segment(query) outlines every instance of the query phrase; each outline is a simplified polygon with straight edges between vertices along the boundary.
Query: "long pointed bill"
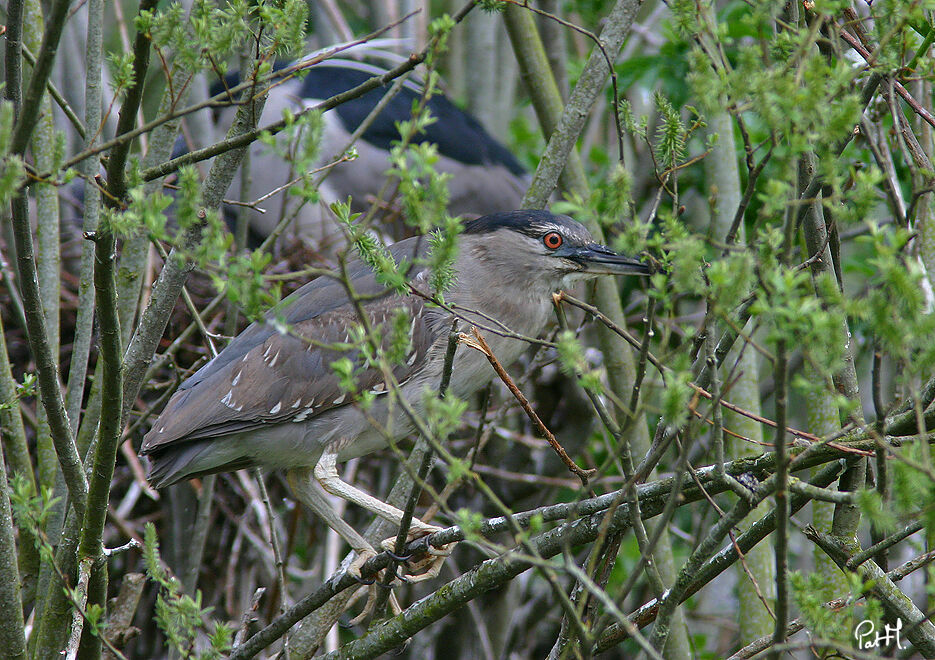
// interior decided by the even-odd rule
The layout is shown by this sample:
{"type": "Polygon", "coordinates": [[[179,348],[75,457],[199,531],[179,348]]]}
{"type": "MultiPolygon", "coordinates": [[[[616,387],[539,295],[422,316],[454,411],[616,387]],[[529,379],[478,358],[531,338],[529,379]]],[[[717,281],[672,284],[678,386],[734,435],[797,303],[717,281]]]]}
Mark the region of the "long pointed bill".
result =
{"type": "Polygon", "coordinates": [[[575,248],[565,257],[581,264],[584,272],[596,274],[616,274],[649,275],[651,271],[648,265],[637,259],[619,254],[600,244],[593,243],[586,246],[575,248]]]}

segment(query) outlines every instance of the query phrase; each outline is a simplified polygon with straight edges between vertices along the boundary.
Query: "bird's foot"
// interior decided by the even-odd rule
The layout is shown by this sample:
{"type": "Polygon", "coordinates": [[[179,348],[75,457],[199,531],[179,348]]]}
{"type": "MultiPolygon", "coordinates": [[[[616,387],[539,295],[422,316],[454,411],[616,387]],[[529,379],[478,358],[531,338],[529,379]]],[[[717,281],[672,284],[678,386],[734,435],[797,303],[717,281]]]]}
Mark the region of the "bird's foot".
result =
{"type": "Polygon", "coordinates": [[[355,549],[357,556],[347,568],[347,572],[356,580],[362,584],[367,585],[373,584],[373,578],[367,578],[365,579],[361,577],[361,568],[367,561],[376,556],[377,552],[371,547],[355,549]]]}
{"type": "MultiPolygon", "coordinates": [[[[363,609],[359,614],[349,621],[348,626],[355,626],[365,621],[372,615],[380,585],[376,583],[377,575],[369,578],[361,578],[361,567],[378,553],[371,547],[356,549],[357,556],[347,569],[348,573],[361,584],[367,587],[367,600],[363,609]]],[[[393,616],[398,615],[402,610],[395,596],[391,591],[389,598],[389,604],[393,616]]]]}
{"type": "MultiPolygon", "coordinates": [[[[456,543],[451,543],[438,548],[429,545],[425,557],[414,562],[407,557],[405,561],[409,572],[405,580],[412,583],[428,580],[437,577],[445,560],[451,553],[456,543]]],[[[441,530],[444,528],[413,520],[407,538],[407,543],[441,530]]],[[[392,553],[395,549],[396,537],[391,537],[381,542],[381,547],[385,550],[392,553]]]]}
{"type": "MultiPolygon", "coordinates": [[[[362,611],[347,623],[348,627],[352,627],[361,624],[371,617],[377,600],[378,590],[382,585],[373,583],[368,587],[367,600],[362,611]]],[[[394,617],[402,613],[402,609],[394,593],[391,591],[388,597],[388,602],[391,612],[391,616],[394,617]]]]}

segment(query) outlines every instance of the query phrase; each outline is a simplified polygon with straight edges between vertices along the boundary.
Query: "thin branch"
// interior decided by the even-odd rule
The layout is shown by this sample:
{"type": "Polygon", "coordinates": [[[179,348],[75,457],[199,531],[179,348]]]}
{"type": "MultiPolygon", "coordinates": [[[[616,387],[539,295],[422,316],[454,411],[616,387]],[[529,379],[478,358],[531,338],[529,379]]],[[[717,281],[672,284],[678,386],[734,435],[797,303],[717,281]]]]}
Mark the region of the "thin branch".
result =
{"type": "MultiPolygon", "coordinates": [[[[871,593],[880,600],[884,608],[890,615],[897,617],[910,624],[905,634],[917,651],[927,658],[935,657],[935,627],[913,603],[874,562],[864,562],[853,570],[867,584],[871,593]]],[[[817,544],[842,570],[847,570],[847,563],[852,555],[852,548],[846,546],[833,536],[823,533],[809,525],[804,530],[805,537],[817,544]]]]}
{"type": "Polygon", "coordinates": [[[498,360],[476,327],[472,327],[472,337],[461,332],[460,341],[466,345],[479,351],[484,354],[499,377],[518,401],[525,412],[534,425],[547,440],[553,449],[569,470],[581,479],[582,485],[587,486],[589,480],[597,471],[593,469],[586,470],[580,467],[570,458],[565,450],[535,412],[524,395],[515,384],[498,360]]]}
{"type": "Polygon", "coordinates": [[[773,645],[785,643],[789,609],[788,583],[787,578],[788,564],[788,530],[790,511],[787,493],[788,483],[788,465],[786,455],[785,424],[787,405],[786,392],[787,370],[786,347],[784,339],[779,339],[776,347],[775,378],[776,386],[775,401],[777,422],[776,437],[774,444],[776,455],[776,491],[774,496],[776,504],[776,535],[774,549],[776,589],[775,616],[776,615],[773,637],[773,645]]]}
{"type": "MultiPolygon", "coordinates": [[[[46,411],[52,439],[68,492],[71,504],[79,515],[83,516],[88,486],[67,417],[58,376],[57,360],[50,342],[42,303],[25,192],[21,190],[13,197],[11,205],[13,234],[17,264],[20,276],[29,345],[36,365],[40,398],[46,411]]],[[[68,1],[60,0],[55,3],[49,16],[41,50],[29,88],[22,100],[19,95],[22,82],[21,56],[23,3],[15,0],[8,5],[5,97],[12,102],[17,120],[11,145],[11,153],[20,156],[24,154],[39,116],[38,108],[62,29],[68,1]]]]}
{"type": "MultiPolygon", "coordinates": [[[[935,127],[935,117],[924,107],[917,101],[912,96],[905,88],[902,84],[897,81],[893,81],[893,85],[895,90],[918,116],[931,126],[935,127]]],[[[861,55],[868,64],[873,64],[874,59],[869,51],[853,36],[844,30],[840,30],[839,34],[851,47],[861,55]]]]}
{"type": "Polygon", "coordinates": [[[852,570],[878,553],[889,548],[915,533],[922,530],[925,526],[922,521],[916,521],[903,529],[882,540],[878,543],[854,555],[847,560],[846,567],[852,570]]]}
{"type": "MultiPolygon", "coordinates": [[[[733,542],[708,560],[695,574],[690,584],[680,595],[680,602],[684,602],[736,562],[741,552],[747,552],[776,529],[776,512],[772,510],[756,522],[733,542]]],[[[659,600],[652,600],[639,608],[629,616],[629,620],[641,628],[655,621],[659,608],[659,600]]],[[[627,632],[618,626],[611,626],[599,639],[592,651],[598,653],[605,651],[627,638],[627,632]]],[[[840,463],[834,463],[824,467],[809,482],[816,486],[826,487],[836,480],[845,467],[840,463]]],[[[801,496],[793,495],[790,504],[790,512],[794,513],[806,505],[811,500],[801,496]]],[[[723,487],[714,482],[708,489],[714,491],[723,487]]]]}

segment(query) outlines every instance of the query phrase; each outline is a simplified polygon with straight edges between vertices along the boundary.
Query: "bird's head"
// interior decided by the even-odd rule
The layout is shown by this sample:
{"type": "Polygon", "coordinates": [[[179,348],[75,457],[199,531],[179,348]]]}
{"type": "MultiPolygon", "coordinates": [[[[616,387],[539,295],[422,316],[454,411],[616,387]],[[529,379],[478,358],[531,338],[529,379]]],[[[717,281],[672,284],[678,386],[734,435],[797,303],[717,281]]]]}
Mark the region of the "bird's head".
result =
{"type": "Polygon", "coordinates": [[[543,284],[554,290],[575,281],[603,274],[622,274],[649,275],[651,271],[648,265],[637,259],[619,254],[595,241],[589,231],[580,223],[565,215],[558,215],[542,210],[521,210],[484,216],[465,224],[464,233],[473,254],[500,275],[543,284]]]}

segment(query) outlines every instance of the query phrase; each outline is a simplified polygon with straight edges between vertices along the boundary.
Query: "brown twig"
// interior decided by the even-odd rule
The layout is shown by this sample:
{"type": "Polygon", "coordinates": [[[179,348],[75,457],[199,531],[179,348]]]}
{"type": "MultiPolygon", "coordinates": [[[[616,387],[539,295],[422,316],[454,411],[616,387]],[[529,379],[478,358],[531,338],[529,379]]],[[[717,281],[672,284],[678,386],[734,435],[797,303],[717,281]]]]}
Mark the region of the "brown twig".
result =
{"type": "Polygon", "coordinates": [[[565,450],[535,412],[526,398],[507,373],[495,356],[489,346],[475,326],[471,328],[472,337],[464,333],[459,333],[459,342],[477,350],[485,355],[499,377],[515,397],[529,418],[538,429],[571,472],[581,479],[583,485],[587,486],[589,479],[598,471],[594,469],[586,470],[580,467],[570,458],[565,450]]]}
{"type": "MultiPolygon", "coordinates": [[[[893,81],[893,85],[895,90],[912,109],[915,113],[927,123],[935,128],[935,117],[914,98],[905,88],[902,84],[897,81],[893,81]]],[[[868,64],[872,66],[874,63],[872,54],[854,37],[845,30],[841,29],[839,33],[843,39],[857,52],[861,55],[868,64]]]]}
{"type": "MultiPolygon", "coordinates": [[[[722,399],[720,405],[735,413],[749,418],[762,424],[775,428],[776,422],[765,417],[753,413],[722,399]]],[[[796,437],[812,442],[823,442],[822,438],[813,434],[786,426],[786,431],[796,437]]],[[[839,450],[864,456],[873,456],[875,453],[848,447],[832,442],[827,444],[839,450]]],[[[712,396],[709,392],[693,383],[687,384],[700,395],[710,400],[712,396]]],[[[748,439],[733,433],[730,434],[741,439],[748,440],[748,439]]],[[[770,446],[770,443],[757,443],[766,446],[770,446]]],[[[701,417],[700,413],[693,411],[697,416],[701,417]]]]}
{"type": "Polygon", "coordinates": [[[143,492],[151,499],[157,501],[160,499],[159,493],[149,485],[144,469],[130,442],[123,442],[120,446],[120,450],[132,472],[134,480],[140,487],[143,492]]]}

